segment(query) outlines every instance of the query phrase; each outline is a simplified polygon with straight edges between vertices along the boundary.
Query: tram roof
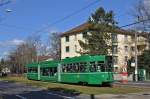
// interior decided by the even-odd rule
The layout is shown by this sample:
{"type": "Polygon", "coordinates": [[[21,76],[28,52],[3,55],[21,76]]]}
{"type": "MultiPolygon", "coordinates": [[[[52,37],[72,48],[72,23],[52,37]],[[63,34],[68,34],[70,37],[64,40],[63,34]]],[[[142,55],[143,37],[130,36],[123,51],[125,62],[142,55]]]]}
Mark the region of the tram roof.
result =
{"type": "Polygon", "coordinates": [[[26,67],[38,67],[38,63],[37,62],[33,62],[33,63],[26,64],[26,67]]]}
{"type": "Polygon", "coordinates": [[[105,61],[106,57],[105,59],[106,55],[94,55],[96,56],[88,55],[82,55],[84,56],[75,57],[63,59],[61,63],[69,63],[82,62],[86,62],[91,61],[89,62],[100,61],[105,61]]]}
{"type": "Polygon", "coordinates": [[[40,67],[57,67],[59,62],[61,62],[56,60],[52,60],[50,61],[44,61],[40,62],[40,67]]]}

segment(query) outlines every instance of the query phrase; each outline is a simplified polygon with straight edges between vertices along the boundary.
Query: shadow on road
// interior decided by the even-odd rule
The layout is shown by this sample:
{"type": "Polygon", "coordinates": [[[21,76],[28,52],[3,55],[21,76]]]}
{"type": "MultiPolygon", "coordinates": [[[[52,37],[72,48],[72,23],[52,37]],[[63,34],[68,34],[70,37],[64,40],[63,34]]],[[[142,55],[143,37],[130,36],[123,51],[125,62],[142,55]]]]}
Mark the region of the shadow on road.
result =
{"type": "Polygon", "coordinates": [[[72,95],[74,96],[79,95],[82,93],[78,91],[73,89],[69,89],[56,87],[57,88],[48,88],[48,90],[53,91],[61,92],[62,93],[72,95]]]}
{"type": "Polygon", "coordinates": [[[2,94],[1,93],[2,97],[3,98],[0,98],[1,99],[69,99],[67,98],[71,99],[75,99],[72,97],[76,97],[80,95],[81,93],[77,91],[72,89],[58,88],[49,88],[48,90],[32,91],[23,91],[18,93],[6,94],[8,93],[2,94]]]}

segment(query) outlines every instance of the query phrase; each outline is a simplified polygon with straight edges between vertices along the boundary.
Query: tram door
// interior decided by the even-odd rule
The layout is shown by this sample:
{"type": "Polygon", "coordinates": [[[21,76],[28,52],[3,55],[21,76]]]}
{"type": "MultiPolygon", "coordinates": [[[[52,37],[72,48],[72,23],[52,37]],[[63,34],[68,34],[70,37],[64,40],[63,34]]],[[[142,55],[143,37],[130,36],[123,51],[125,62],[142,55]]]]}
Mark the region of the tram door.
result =
{"type": "Polygon", "coordinates": [[[61,66],[62,68],[61,64],[58,64],[57,70],[58,72],[58,82],[61,82],[61,75],[62,70],[61,66]]]}
{"type": "Polygon", "coordinates": [[[107,70],[107,71],[112,72],[113,70],[113,57],[111,56],[106,56],[106,64],[107,68],[106,66],[107,70]]]}

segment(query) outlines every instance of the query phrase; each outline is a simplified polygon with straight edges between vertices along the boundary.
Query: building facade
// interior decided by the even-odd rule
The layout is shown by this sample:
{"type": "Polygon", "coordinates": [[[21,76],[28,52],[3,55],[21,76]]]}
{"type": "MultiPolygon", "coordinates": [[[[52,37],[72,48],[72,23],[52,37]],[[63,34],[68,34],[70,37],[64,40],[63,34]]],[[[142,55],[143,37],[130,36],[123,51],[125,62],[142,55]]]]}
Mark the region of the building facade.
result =
{"type": "MultiPolygon", "coordinates": [[[[114,62],[114,70],[117,72],[121,71],[122,67],[126,65],[128,59],[136,57],[135,56],[135,37],[134,33],[129,32],[127,31],[119,30],[115,32],[117,33],[112,33],[113,50],[114,62]]],[[[83,51],[78,41],[79,40],[85,41],[85,35],[83,31],[89,27],[89,24],[85,23],[66,32],[62,34],[61,39],[61,59],[67,58],[71,57],[80,56],[80,53],[78,53],[83,51]]],[[[148,45],[145,38],[142,36],[138,36],[137,39],[137,45],[138,53],[136,54],[141,54],[142,52],[143,51],[148,48],[148,45]]]]}

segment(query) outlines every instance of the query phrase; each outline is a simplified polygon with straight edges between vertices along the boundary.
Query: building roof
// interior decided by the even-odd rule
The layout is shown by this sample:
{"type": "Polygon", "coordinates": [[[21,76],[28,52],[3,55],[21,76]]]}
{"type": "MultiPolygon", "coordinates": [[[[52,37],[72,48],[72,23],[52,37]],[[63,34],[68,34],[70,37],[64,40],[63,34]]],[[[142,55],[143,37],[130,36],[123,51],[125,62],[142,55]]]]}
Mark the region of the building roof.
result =
{"type": "Polygon", "coordinates": [[[82,32],[86,29],[88,29],[91,25],[88,23],[84,23],[68,31],[63,33],[61,36],[61,37],[69,35],[77,34],[82,32]]]}
{"type": "MultiPolygon", "coordinates": [[[[52,57],[50,56],[38,56],[38,61],[43,61],[48,60],[52,60],[52,57]]],[[[36,56],[35,58],[37,58],[36,56]]]]}
{"type": "MultiPolygon", "coordinates": [[[[78,34],[82,32],[91,27],[91,24],[87,23],[84,23],[66,32],[62,33],[61,37],[64,37],[65,36],[78,34]]],[[[121,29],[117,28],[119,29],[115,29],[114,33],[128,35],[134,35],[135,31],[133,31],[121,29]]],[[[145,33],[139,33],[139,35],[145,36],[145,33]]],[[[108,30],[108,32],[109,32],[109,31],[108,30]]]]}

